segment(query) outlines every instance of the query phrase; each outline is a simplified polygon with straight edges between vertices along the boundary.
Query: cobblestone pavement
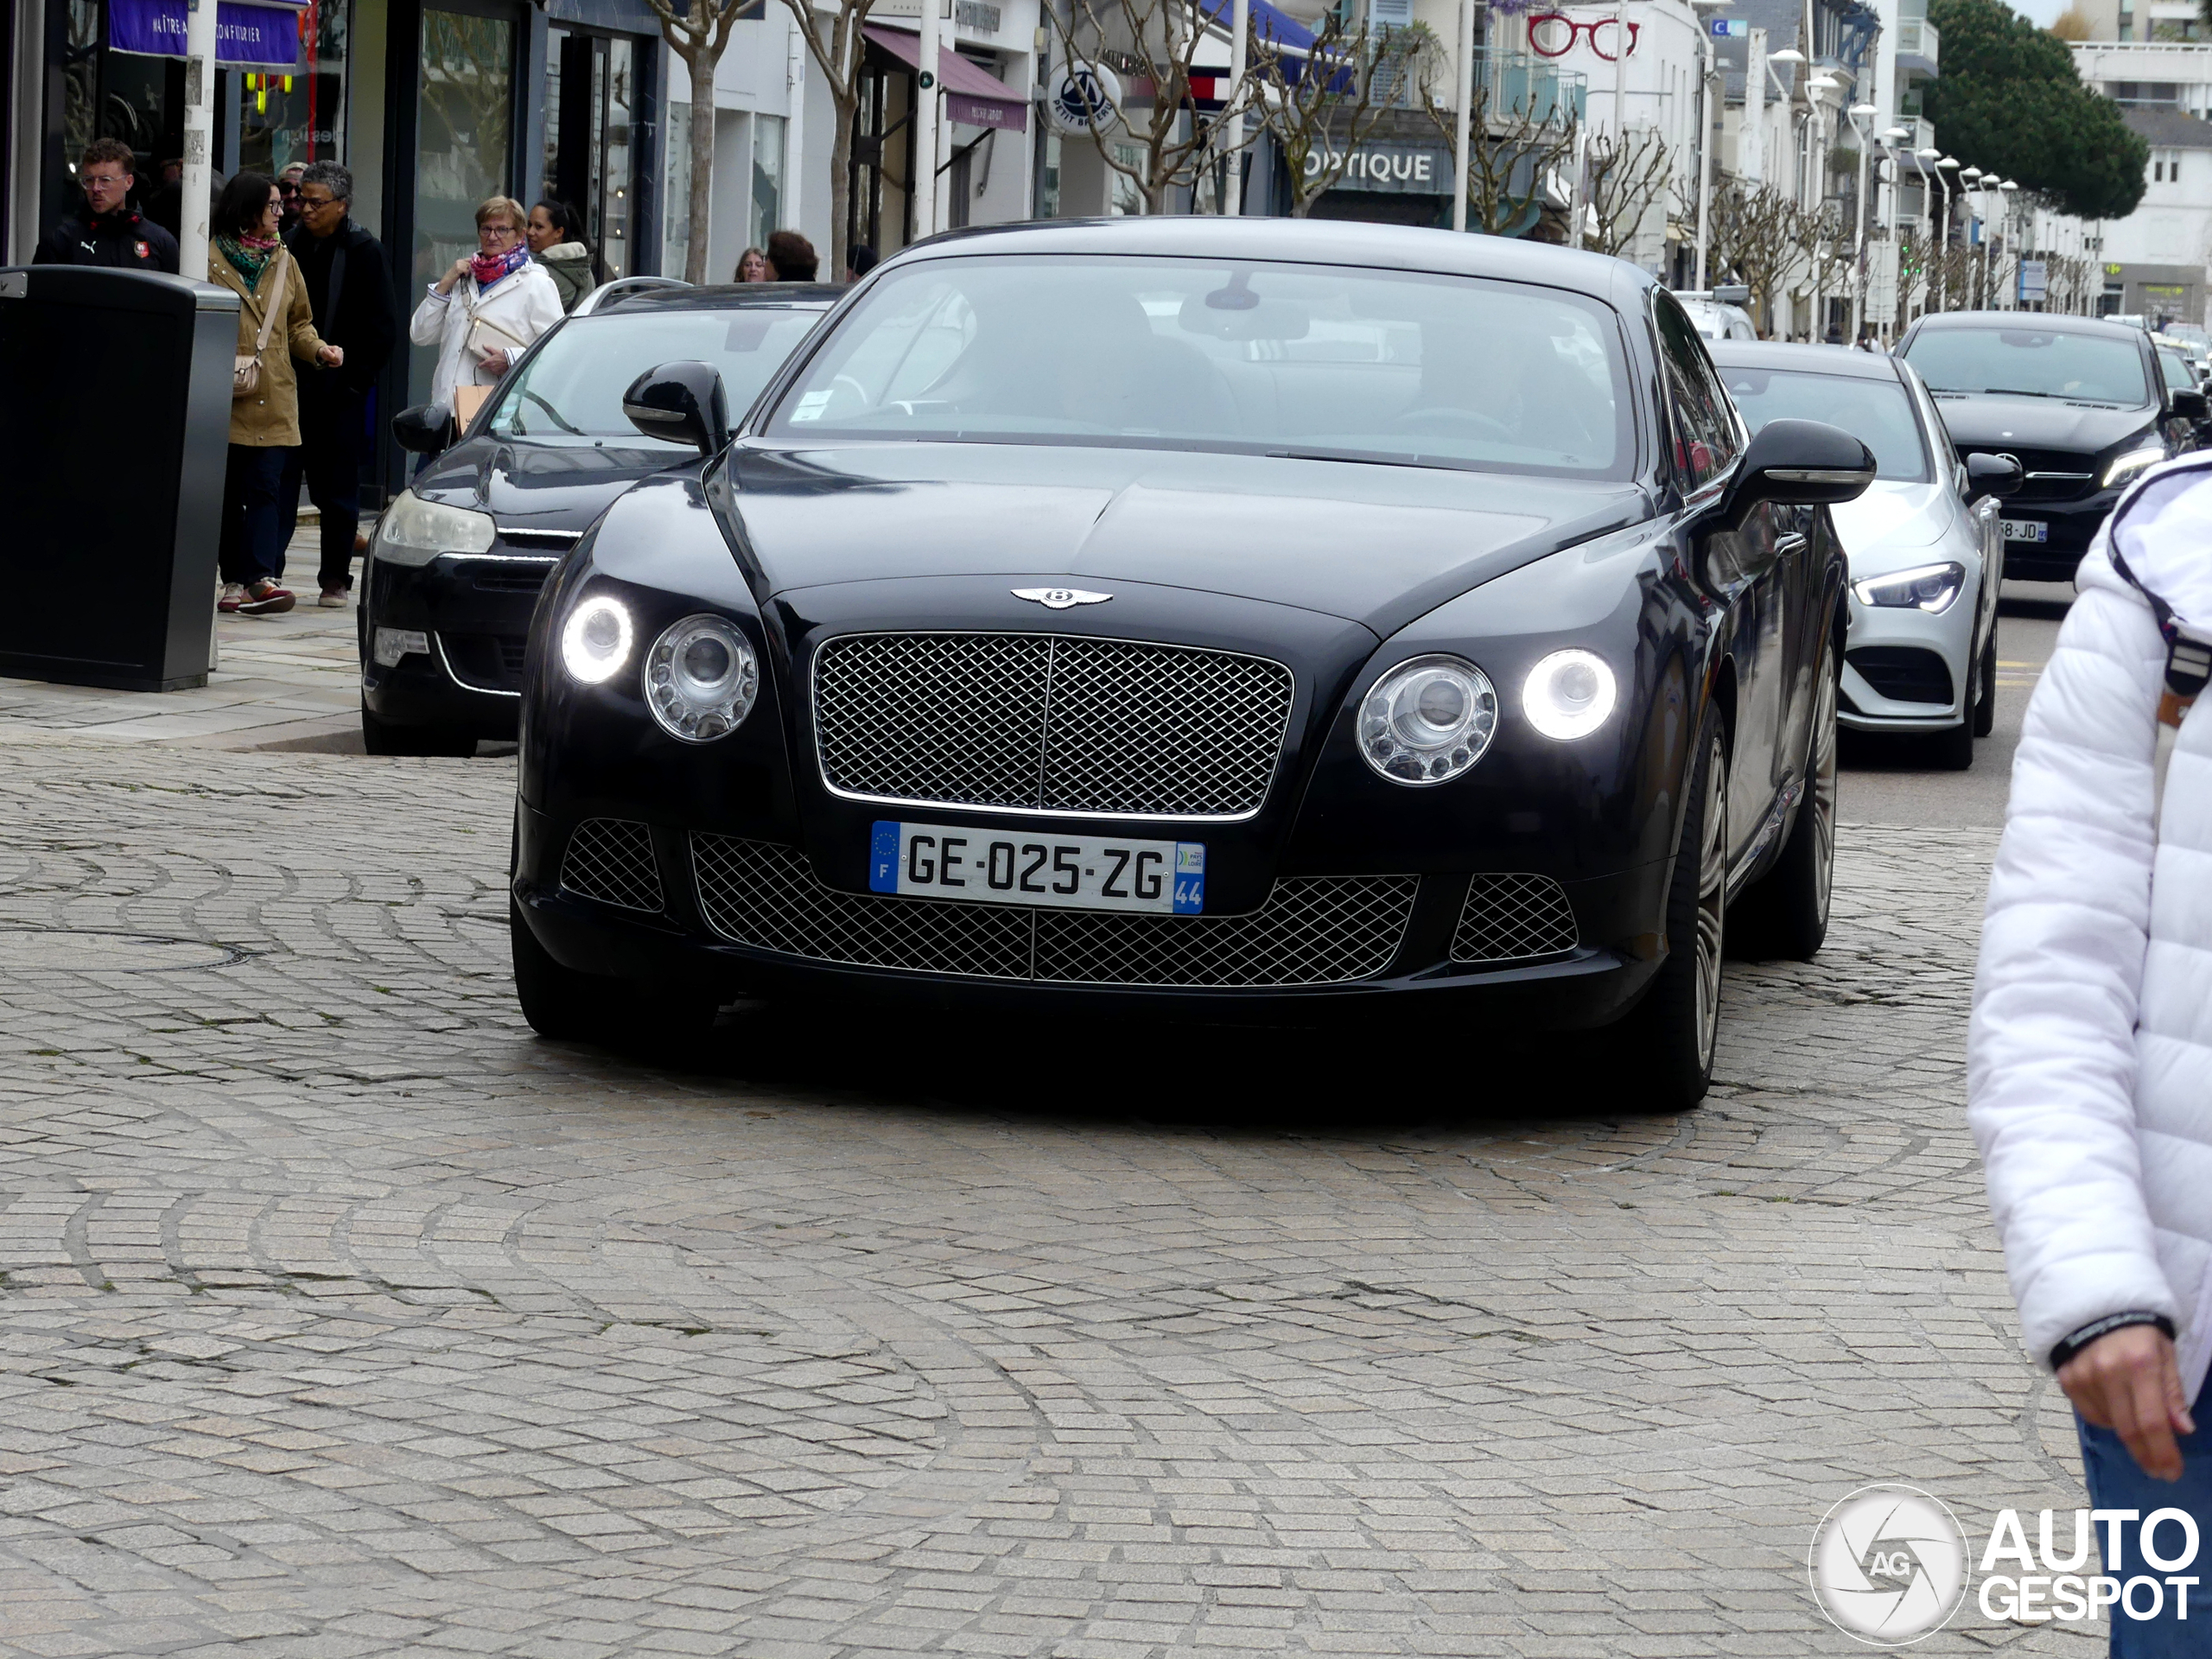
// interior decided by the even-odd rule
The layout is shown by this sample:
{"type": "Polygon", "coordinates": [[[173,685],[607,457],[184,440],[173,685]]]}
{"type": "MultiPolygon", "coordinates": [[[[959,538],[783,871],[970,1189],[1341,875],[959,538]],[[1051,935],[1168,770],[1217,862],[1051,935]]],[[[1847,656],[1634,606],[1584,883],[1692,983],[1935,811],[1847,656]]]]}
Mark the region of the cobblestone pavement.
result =
{"type": "MultiPolygon", "coordinates": [[[[1732,969],[1722,1087],[1692,1116],[1645,1116],[1580,1093],[1573,1042],[1505,1065],[1449,1031],[1294,1040],[1203,1032],[1129,1039],[754,1010],[731,1014],[709,1065],[679,1071],[533,1039],[510,1000],[502,888],[512,766],[126,747],[18,730],[0,761],[0,1653],[837,1655],[950,1653],[1113,1659],[1205,1654],[1796,1655],[1856,1652],[1808,1601],[1803,1559],[1817,1516],[1861,1483],[1904,1478],[1944,1497],[1979,1543],[1995,1510],[2082,1501],[2059,1396],[2020,1360],[1960,1101],[1969,966],[1991,832],[1850,829],[1833,943],[1816,964],[1732,969]]],[[[1990,1624],[1974,1611],[1914,1651],[2092,1654],[2088,1637],[1990,1624]]]]}

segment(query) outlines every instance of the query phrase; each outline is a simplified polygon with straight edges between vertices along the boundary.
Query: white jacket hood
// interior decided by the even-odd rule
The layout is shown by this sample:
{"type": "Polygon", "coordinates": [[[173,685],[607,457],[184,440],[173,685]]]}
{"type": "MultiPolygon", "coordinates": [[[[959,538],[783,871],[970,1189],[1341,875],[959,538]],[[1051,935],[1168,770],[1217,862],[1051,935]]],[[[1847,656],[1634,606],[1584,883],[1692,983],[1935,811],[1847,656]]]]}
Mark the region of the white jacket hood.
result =
{"type": "MultiPolygon", "coordinates": [[[[2212,639],[2212,492],[2202,457],[2193,456],[2155,468],[2118,505],[2112,517],[2120,525],[2110,543],[2141,588],[2163,601],[2183,628],[2201,639],[2212,639]]],[[[2106,580],[2116,579],[2107,560],[2098,559],[2106,580]]]]}

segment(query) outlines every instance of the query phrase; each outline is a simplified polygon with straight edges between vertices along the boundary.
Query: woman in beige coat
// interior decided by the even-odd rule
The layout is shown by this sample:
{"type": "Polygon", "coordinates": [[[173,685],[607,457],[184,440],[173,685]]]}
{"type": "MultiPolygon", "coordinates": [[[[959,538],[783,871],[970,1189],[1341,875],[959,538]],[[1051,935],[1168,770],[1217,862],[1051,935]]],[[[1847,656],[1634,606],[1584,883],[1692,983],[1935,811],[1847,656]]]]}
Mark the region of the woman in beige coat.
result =
{"type": "Polygon", "coordinates": [[[312,308],[298,269],[276,237],[280,208],[277,188],[267,175],[243,170],[226,186],[213,209],[207,279],[238,294],[241,301],[237,357],[257,360],[257,384],[232,399],[219,552],[223,591],[217,608],[245,614],[270,614],[291,610],[295,595],[280,586],[284,551],[280,543],[279,493],[289,450],[299,446],[296,378],[292,359],[334,367],[343,363],[342,349],[322,342],[313,326],[312,308]]]}

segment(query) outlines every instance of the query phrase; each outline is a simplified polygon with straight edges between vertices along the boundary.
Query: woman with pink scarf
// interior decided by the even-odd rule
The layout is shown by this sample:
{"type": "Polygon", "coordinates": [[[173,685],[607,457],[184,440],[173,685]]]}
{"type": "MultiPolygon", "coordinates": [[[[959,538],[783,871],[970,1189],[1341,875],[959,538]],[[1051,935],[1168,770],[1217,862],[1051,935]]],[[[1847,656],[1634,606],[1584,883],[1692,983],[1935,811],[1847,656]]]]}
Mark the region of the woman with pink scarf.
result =
{"type": "Polygon", "coordinates": [[[461,257],[429,290],[411,319],[410,332],[414,344],[440,348],[431,388],[431,402],[453,409],[458,386],[493,386],[531,344],[563,315],[558,290],[547,271],[532,262],[524,238],[527,218],[518,201],[495,196],[481,202],[475,213],[480,247],[477,256],[461,257]]]}

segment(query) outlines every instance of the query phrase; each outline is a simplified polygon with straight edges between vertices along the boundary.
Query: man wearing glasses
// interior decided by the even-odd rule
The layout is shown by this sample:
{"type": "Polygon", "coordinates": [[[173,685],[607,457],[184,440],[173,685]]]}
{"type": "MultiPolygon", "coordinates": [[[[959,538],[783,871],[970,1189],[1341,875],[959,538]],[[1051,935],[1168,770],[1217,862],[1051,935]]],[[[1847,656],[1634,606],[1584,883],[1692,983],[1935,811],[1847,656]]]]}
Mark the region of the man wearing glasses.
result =
{"type": "Polygon", "coordinates": [[[308,163],[294,162],[283,168],[277,176],[276,182],[280,202],[279,236],[289,239],[291,233],[302,222],[302,181],[308,163]]]}
{"type": "Polygon", "coordinates": [[[178,273],[179,251],[175,239],[161,226],[144,218],[128,200],[135,182],[135,159],[131,149],[120,140],[104,137],[86,146],[78,166],[78,181],[85,194],[85,208],[61,219],[39,244],[33,263],[87,265],[178,273]]]}

